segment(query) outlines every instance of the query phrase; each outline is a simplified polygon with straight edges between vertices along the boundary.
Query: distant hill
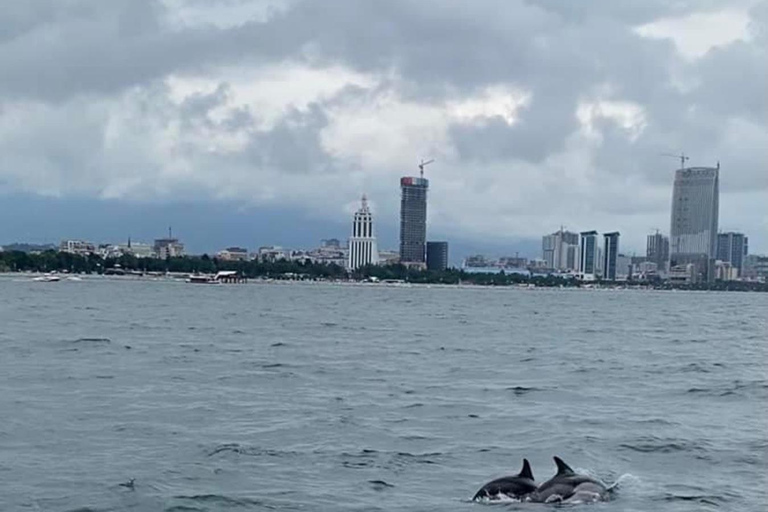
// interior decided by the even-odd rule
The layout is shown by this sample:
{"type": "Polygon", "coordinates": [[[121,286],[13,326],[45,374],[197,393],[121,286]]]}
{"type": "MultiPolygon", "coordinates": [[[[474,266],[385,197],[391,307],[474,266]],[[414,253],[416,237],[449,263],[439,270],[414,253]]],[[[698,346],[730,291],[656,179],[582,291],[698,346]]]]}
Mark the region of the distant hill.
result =
{"type": "Polygon", "coordinates": [[[18,251],[27,253],[34,252],[40,252],[48,250],[57,250],[57,246],[53,244],[40,244],[18,243],[13,243],[0,246],[0,250],[7,251],[18,251]]]}

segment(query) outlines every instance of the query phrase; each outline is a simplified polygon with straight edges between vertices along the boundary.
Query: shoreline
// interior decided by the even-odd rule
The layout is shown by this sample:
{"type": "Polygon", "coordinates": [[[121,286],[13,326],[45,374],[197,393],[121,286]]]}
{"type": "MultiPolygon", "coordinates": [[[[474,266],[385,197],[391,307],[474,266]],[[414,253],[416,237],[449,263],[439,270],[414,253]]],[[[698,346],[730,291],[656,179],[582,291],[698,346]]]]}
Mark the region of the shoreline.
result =
{"type": "MultiPolygon", "coordinates": [[[[554,290],[559,291],[622,292],[626,291],[639,292],[715,292],[720,293],[729,292],[738,293],[751,292],[755,293],[768,292],[768,283],[752,282],[740,282],[754,287],[746,287],[739,289],[729,289],[701,287],[673,286],[656,286],[648,284],[629,285],[623,284],[604,284],[588,283],[584,285],[537,285],[529,283],[484,283],[462,282],[457,283],[401,282],[375,282],[351,279],[346,280],[317,278],[313,279],[277,278],[254,277],[243,283],[219,283],[214,286],[224,288],[268,284],[288,286],[302,285],[307,286],[324,285],[381,288],[399,288],[480,289],[516,290],[529,292],[554,290]]],[[[196,284],[185,281],[189,274],[165,275],[136,274],[130,275],[109,275],[94,273],[42,272],[21,271],[17,272],[0,272],[0,280],[15,282],[34,282],[34,278],[49,275],[58,275],[61,282],[82,283],[103,281],[120,282],[174,283],[188,285],[196,284]]]]}

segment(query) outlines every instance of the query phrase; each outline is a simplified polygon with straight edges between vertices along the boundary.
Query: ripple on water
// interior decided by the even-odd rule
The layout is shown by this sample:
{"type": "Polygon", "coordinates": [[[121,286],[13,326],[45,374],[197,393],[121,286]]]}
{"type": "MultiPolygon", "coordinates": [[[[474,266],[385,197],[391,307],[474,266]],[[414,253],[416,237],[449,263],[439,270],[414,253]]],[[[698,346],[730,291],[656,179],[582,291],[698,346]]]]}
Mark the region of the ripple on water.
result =
{"type": "Polygon", "coordinates": [[[383,480],[369,480],[368,482],[372,485],[373,489],[379,491],[383,491],[389,488],[393,488],[396,486],[383,480]]]}
{"type": "Polygon", "coordinates": [[[754,395],[758,397],[765,397],[768,393],[768,384],[765,380],[751,381],[746,381],[737,380],[730,383],[708,387],[692,387],[687,390],[687,393],[697,395],[709,397],[718,397],[749,396],[754,395]]]}
{"type": "Polygon", "coordinates": [[[719,507],[729,502],[729,500],[724,496],[708,494],[685,494],[667,493],[656,501],[675,502],[679,501],[688,502],[694,502],[703,505],[709,505],[719,507]]]}
{"type": "Polygon", "coordinates": [[[64,339],[65,343],[78,344],[95,344],[93,345],[102,344],[108,344],[112,342],[111,338],[105,337],[81,337],[74,339],[69,340],[65,340],[64,339]]]}
{"type": "Polygon", "coordinates": [[[263,501],[251,498],[241,497],[236,498],[221,494],[201,494],[187,496],[183,495],[175,496],[174,499],[188,501],[205,505],[206,509],[210,506],[217,507],[234,508],[251,507],[255,506],[272,509],[278,509],[276,505],[270,504],[263,501]]]}
{"type": "Polygon", "coordinates": [[[267,449],[258,447],[244,446],[238,443],[225,443],[217,446],[207,452],[207,457],[212,457],[218,455],[230,453],[247,456],[256,457],[272,457],[283,458],[292,457],[300,455],[300,452],[272,449],[267,449]]]}
{"type": "Polygon", "coordinates": [[[620,449],[645,453],[659,453],[666,454],[682,452],[701,453],[708,451],[709,444],[705,441],[693,441],[684,439],[672,438],[664,438],[653,436],[645,436],[636,439],[635,441],[628,443],[623,443],[619,445],[620,449]]]}
{"type": "Polygon", "coordinates": [[[540,391],[544,391],[544,388],[529,387],[523,386],[514,386],[510,387],[506,387],[506,391],[510,391],[517,396],[523,396],[535,392],[540,391]]]}
{"type": "Polygon", "coordinates": [[[355,469],[376,468],[395,471],[401,470],[409,466],[427,464],[429,465],[438,464],[443,456],[441,452],[420,453],[400,452],[388,452],[369,449],[364,449],[358,452],[345,452],[341,453],[341,465],[347,468],[355,469]]]}

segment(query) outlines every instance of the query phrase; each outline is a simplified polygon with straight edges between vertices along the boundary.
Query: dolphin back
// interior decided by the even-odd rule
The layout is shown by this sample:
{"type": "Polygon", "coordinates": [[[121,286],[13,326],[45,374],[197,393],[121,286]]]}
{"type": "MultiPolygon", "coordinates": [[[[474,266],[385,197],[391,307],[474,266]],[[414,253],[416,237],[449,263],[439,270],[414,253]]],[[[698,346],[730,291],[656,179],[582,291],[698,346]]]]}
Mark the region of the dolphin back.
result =
{"type": "Polygon", "coordinates": [[[529,479],[533,482],[535,479],[529,462],[527,459],[523,459],[523,464],[522,468],[520,472],[517,476],[521,478],[525,478],[529,479]]]}
{"type": "Polygon", "coordinates": [[[567,464],[563,460],[556,456],[553,458],[556,464],[557,468],[557,476],[568,475],[574,475],[575,471],[567,464]]]}
{"type": "Polygon", "coordinates": [[[517,475],[504,477],[492,481],[486,484],[477,492],[473,498],[474,501],[484,498],[494,499],[503,495],[512,498],[522,499],[536,490],[536,485],[529,461],[523,458],[523,465],[521,470],[517,475]]]}
{"type": "Polygon", "coordinates": [[[576,503],[604,501],[608,498],[608,491],[604,485],[596,480],[586,475],[577,474],[573,469],[560,458],[555,456],[554,460],[557,467],[557,473],[551,478],[539,486],[530,496],[531,501],[548,503],[555,502],[565,502],[576,503]]]}

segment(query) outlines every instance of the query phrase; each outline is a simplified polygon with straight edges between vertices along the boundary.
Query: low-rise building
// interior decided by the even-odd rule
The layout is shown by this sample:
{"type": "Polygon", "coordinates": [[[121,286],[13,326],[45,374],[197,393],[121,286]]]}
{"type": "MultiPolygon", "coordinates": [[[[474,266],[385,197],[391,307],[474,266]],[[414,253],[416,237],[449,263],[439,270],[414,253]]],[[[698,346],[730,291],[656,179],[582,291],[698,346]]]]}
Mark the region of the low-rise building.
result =
{"type": "Polygon", "coordinates": [[[129,241],[128,244],[122,245],[119,246],[123,254],[136,256],[134,257],[138,258],[151,258],[156,256],[153,246],[149,244],[140,242],[133,242],[129,241]]]}
{"type": "Polygon", "coordinates": [[[400,255],[399,251],[391,250],[385,251],[379,251],[379,265],[388,265],[395,264],[399,263],[400,259],[400,255]]]}
{"type": "Polygon", "coordinates": [[[223,261],[249,261],[249,256],[247,248],[235,247],[229,247],[223,250],[222,250],[217,253],[217,258],[223,261]]]}
{"type": "Polygon", "coordinates": [[[495,266],[495,262],[489,261],[485,256],[481,255],[473,255],[465,258],[462,264],[462,268],[485,268],[495,266]]]}
{"type": "Polygon", "coordinates": [[[700,274],[699,273],[696,265],[692,263],[688,263],[686,264],[676,265],[670,268],[668,275],[669,282],[692,284],[698,282],[700,274]]]}
{"type": "Polygon", "coordinates": [[[336,239],[332,239],[328,240],[323,240],[320,247],[309,252],[309,255],[313,262],[323,264],[335,264],[343,267],[347,265],[349,258],[349,251],[347,247],[341,245],[341,243],[336,239]]]}
{"type": "Polygon", "coordinates": [[[715,277],[716,280],[729,281],[737,280],[739,274],[738,267],[734,266],[731,262],[725,261],[717,260],[714,265],[715,277]]]}
{"type": "Polygon", "coordinates": [[[180,257],[185,255],[184,244],[175,238],[162,238],[154,240],[154,251],[158,258],[164,259],[172,257],[180,257]]]}
{"type": "Polygon", "coordinates": [[[642,260],[632,264],[632,278],[636,280],[646,280],[657,277],[659,274],[658,264],[654,261],[642,260]]]}
{"type": "Polygon", "coordinates": [[[498,263],[499,266],[506,269],[523,269],[527,267],[528,263],[528,259],[523,257],[512,257],[508,256],[499,258],[498,263]]]}
{"type": "Polygon", "coordinates": [[[753,280],[764,281],[768,280],[768,256],[764,255],[748,255],[744,258],[743,265],[743,269],[742,278],[746,280],[753,280]]]}
{"type": "Polygon", "coordinates": [[[533,258],[528,263],[528,268],[532,270],[542,271],[545,270],[551,270],[546,260],[542,258],[533,258]]]}
{"type": "Polygon", "coordinates": [[[263,246],[258,249],[257,256],[258,261],[266,263],[273,263],[280,260],[287,260],[291,258],[289,252],[278,246],[263,246]]]}
{"type": "Polygon", "coordinates": [[[63,240],[60,245],[60,251],[73,254],[84,255],[88,255],[97,253],[97,246],[93,243],[81,240],[63,240]]]}

